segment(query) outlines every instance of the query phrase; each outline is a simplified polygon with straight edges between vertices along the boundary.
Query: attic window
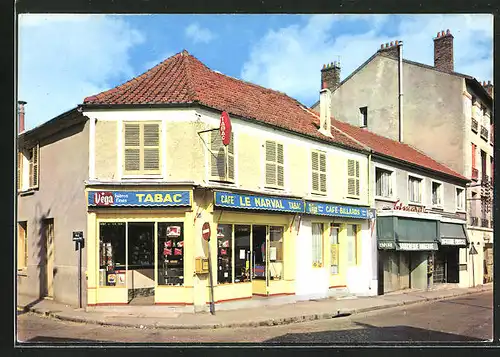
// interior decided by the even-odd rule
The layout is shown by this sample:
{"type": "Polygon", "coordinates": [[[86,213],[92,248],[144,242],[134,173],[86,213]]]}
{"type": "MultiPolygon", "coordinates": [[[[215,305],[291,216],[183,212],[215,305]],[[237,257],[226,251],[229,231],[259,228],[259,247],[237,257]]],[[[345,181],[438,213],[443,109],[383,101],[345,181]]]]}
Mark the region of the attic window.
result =
{"type": "Polygon", "coordinates": [[[367,106],[363,107],[361,107],[359,108],[360,112],[360,126],[363,127],[367,127],[367,121],[368,117],[367,106]]]}

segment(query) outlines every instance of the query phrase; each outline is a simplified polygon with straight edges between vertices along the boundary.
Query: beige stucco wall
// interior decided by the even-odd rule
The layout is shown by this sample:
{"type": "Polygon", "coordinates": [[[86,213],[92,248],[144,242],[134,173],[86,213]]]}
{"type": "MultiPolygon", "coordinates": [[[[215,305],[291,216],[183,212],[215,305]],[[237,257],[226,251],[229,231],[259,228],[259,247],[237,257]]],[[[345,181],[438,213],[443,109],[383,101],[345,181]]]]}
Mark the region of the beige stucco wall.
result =
{"type": "MultiPolygon", "coordinates": [[[[464,173],[464,139],[465,127],[462,95],[464,82],[461,78],[411,64],[403,63],[403,141],[413,146],[460,173],[464,173]]],[[[399,141],[398,98],[398,62],[394,59],[381,56],[375,58],[332,93],[332,112],[336,119],[360,126],[359,107],[368,106],[368,129],[375,133],[399,141]]]]}
{"type": "Polygon", "coordinates": [[[96,179],[101,180],[110,179],[114,179],[116,175],[117,161],[118,157],[117,144],[117,121],[96,121],[95,134],[96,152],[98,153],[95,157],[95,171],[96,179]]]}
{"type": "MultiPolygon", "coordinates": [[[[39,167],[40,172],[39,181],[39,189],[30,194],[18,195],[17,221],[27,221],[28,241],[28,261],[27,274],[17,278],[18,293],[29,295],[35,299],[39,297],[43,288],[46,273],[45,258],[45,243],[41,238],[41,223],[44,218],[54,218],[54,251],[55,255],[54,268],[54,299],[74,306],[78,304],[77,284],[78,268],[78,253],[74,248],[72,237],[72,231],[83,231],[86,239],[86,201],[84,191],[84,182],[88,176],[88,121],[74,126],[40,142],[39,167]]],[[[86,283],[85,279],[86,261],[86,249],[83,249],[82,262],[82,295],[84,305],[86,300],[86,283]]]]}

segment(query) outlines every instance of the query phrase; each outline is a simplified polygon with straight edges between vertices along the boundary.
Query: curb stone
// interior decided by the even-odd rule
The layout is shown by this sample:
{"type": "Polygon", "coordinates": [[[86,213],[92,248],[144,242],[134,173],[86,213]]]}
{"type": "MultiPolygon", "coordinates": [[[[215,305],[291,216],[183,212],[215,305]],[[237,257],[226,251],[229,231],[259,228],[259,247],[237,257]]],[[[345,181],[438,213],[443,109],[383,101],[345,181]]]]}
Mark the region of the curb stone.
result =
{"type": "Polygon", "coordinates": [[[285,325],[295,323],[329,319],[367,312],[387,309],[407,305],[411,305],[424,302],[443,300],[460,296],[475,294],[493,290],[492,286],[473,291],[469,291],[462,293],[453,293],[447,296],[427,297],[423,297],[418,300],[404,301],[363,308],[353,309],[339,310],[335,313],[318,313],[273,319],[262,320],[237,323],[214,323],[198,325],[186,325],[164,324],[156,322],[152,324],[130,323],[117,321],[113,322],[102,320],[96,320],[79,317],[69,316],[64,313],[43,309],[23,307],[17,307],[24,312],[30,312],[44,316],[54,318],[63,321],[109,326],[132,328],[151,329],[173,329],[186,330],[209,329],[231,328],[254,327],[285,325]]]}

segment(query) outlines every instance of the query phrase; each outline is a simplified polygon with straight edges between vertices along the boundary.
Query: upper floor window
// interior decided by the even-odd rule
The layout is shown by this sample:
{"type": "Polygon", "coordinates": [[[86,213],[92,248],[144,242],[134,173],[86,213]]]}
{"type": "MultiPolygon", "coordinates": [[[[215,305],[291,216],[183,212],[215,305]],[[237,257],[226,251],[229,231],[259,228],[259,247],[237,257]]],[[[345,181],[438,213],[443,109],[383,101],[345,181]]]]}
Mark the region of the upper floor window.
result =
{"type": "Polygon", "coordinates": [[[284,188],[284,155],[283,144],[272,141],[265,141],[265,187],[284,188]]]}
{"type": "Polygon", "coordinates": [[[38,188],[39,184],[39,145],[37,144],[29,149],[22,151],[18,151],[17,166],[17,187],[19,191],[34,189],[38,188]]]}
{"type": "Polygon", "coordinates": [[[347,177],[348,183],[347,181],[348,187],[348,195],[356,198],[360,196],[360,170],[359,161],[350,159],[348,159],[347,177]]]}
{"type": "Polygon", "coordinates": [[[459,210],[465,210],[465,190],[461,188],[456,188],[456,209],[459,210]]]}
{"type": "Polygon", "coordinates": [[[442,201],[443,191],[442,184],[438,182],[434,182],[433,180],[432,185],[432,205],[436,206],[440,206],[442,205],[442,201]]]}
{"type": "Polygon", "coordinates": [[[18,265],[17,268],[18,270],[27,268],[28,262],[28,250],[27,227],[27,221],[23,221],[18,223],[17,252],[17,261],[18,265]]]}
{"type": "Polygon", "coordinates": [[[360,112],[360,126],[363,127],[367,127],[368,121],[368,113],[366,105],[365,107],[363,107],[359,108],[360,112]]]}
{"type": "Polygon", "coordinates": [[[410,202],[417,203],[421,203],[422,180],[423,179],[412,176],[409,176],[408,179],[408,198],[410,202]]]}
{"type": "Polygon", "coordinates": [[[327,191],[326,182],[327,184],[326,169],[326,153],[315,150],[313,150],[311,154],[312,170],[312,193],[325,194],[327,191]]]}
{"type": "Polygon", "coordinates": [[[124,125],[124,174],[129,175],[140,174],[138,175],[151,174],[161,174],[160,163],[160,122],[150,122],[140,123],[136,122],[132,123],[126,122],[124,125]]]}
{"type": "Polygon", "coordinates": [[[393,172],[383,169],[377,167],[375,170],[376,178],[376,195],[382,197],[390,198],[393,195],[392,190],[392,176],[393,172]]]}
{"type": "Polygon", "coordinates": [[[234,182],[235,174],[234,138],[234,134],[231,132],[231,139],[229,145],[225,146],[222,142],[222,138],[217,130],[211,131],[210,150],[210,180],[228,182],[234,182]]]}

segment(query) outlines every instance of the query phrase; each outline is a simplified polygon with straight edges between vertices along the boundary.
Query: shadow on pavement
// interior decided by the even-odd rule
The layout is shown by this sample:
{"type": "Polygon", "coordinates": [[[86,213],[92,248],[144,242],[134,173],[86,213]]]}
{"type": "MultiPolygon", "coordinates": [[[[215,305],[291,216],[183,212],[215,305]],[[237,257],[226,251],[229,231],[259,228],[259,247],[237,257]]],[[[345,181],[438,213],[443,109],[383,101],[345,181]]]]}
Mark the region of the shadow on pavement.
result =
{"type": "Polygon", "coordinates": [[[21,315],[28,312],[29,310],[43,300],[43,298],[39,298],[31,302],[22,308],[22,310],[17,309],[17,316],[21,315]]]}
{"type": "Polygon", "coordinates": [[[431,342],[481,342],[482,340],[477,338],[455,334],[436,331],[401,325],[385,327],[381,327],[355,322],[361,328],[333,331],[326,331],[306,333],[299,333],[287,334],[264,341],[266,343],[295,343],[299,344],[304,343],[362,343],[385,342],[405,342],[410,343],[431,342]]]}
{"type": "Polygon", "coordinates": [[[83,343],[108,343],[110,342],[96,340],[84,339],[66,338],[46,336],[36,336],[32,338],[25,341],[19,341],[20,344],[39,343],[54,343],[58,344],[58,343],[62,344],[83,343]]]}

